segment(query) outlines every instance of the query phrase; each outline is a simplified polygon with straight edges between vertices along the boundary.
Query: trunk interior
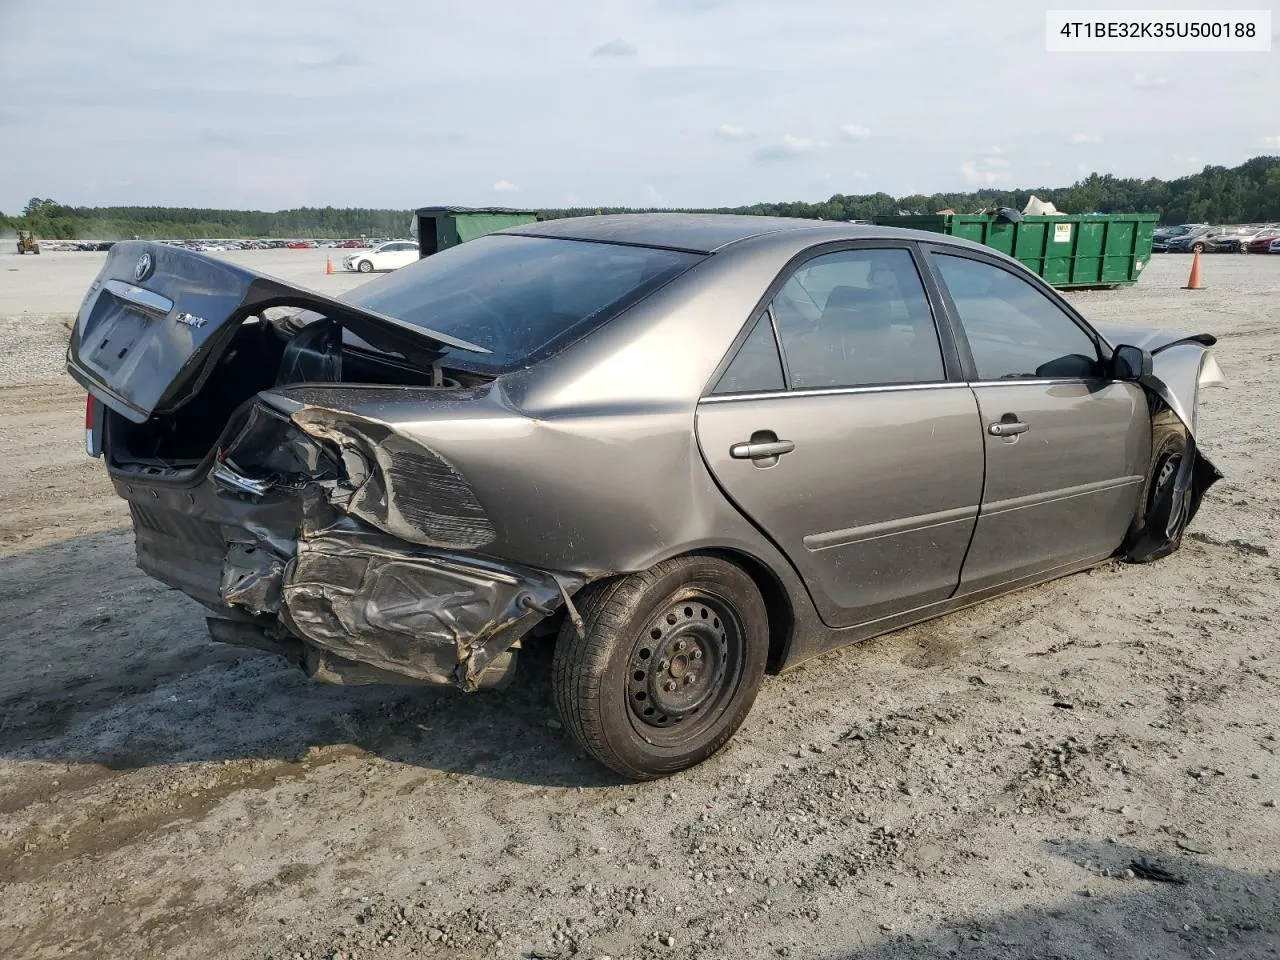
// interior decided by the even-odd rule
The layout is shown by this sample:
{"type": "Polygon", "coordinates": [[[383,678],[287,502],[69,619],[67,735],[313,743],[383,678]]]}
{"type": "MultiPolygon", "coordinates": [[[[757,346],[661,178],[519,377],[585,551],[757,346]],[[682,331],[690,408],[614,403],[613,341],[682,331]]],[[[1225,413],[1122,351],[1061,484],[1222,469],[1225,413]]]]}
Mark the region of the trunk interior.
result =
{"type": "Polygon", "coordinates": [[[448,389],[475,385],[484,379],[462,374],[432,376],[434,372],[414,367],[397,357],[379,353],[328,321],[320,320],[300,328],[284,321],[253,318],[241,325],[225,350],[208,371],[203,384],[190,400],[175,410],[136,424],[111,410],[107,410],[105,450],[112,469],[166,479],[178,479],[201,464],[213,451],[219,439],[247,415],[250,400],[262,390],[305,382],[418,386],[448,389]]]}

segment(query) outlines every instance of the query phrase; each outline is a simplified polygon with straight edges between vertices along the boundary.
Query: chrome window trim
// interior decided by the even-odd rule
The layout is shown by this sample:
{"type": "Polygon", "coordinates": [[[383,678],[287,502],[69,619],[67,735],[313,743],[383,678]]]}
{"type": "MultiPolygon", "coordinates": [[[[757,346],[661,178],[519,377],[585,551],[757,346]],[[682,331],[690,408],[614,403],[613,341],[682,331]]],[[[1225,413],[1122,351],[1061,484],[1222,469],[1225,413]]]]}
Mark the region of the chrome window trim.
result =
{"type": "Polygon", "coordinates": [[[1085,385],[1099,382],[1109,384],[1125,381],[1102,378],[1058,378],[1054,379],[1006,379],[991,381],[942,381],[925,383],[876,385],[828,388],[803,388],[790,390],[708,395],[699,399],[699,403],[718,403],[757,399],[772,399],[792,397],[847,395],[956,388],[971,388],[1026,386],[1085,385]]]}
{"type": "Polygon", "coordinates": [[[791,397],[827,396],[928,390],[966,388],[968,384],[955,381],[940,381],[927,383],[878,385],[828,388],[803,388],[791,390],[712,395],[701,398],[698,403],[716,403],[760,399],[771,399],[791,397]]]}
{"type": "Polygon", "coordinates": [[[1105,378],[1095,377],[1093,378],[1013,378],[997,380],[980,380],[970,381],[966,384],[972,388],[985,387],[1068,385],[1083,385],[1103,381],[1105,378]]]}

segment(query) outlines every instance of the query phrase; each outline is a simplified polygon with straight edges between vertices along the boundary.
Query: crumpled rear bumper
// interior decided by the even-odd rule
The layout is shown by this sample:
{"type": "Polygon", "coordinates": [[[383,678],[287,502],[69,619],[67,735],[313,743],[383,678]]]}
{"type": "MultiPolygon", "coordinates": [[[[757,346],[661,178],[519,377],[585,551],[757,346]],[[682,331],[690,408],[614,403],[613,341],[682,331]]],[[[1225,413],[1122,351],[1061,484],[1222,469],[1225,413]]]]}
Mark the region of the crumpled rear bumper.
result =
{"type": "MultiPolygon", "coordinates": [[[[297,476],[268,484],[233,474],[225,457],[193,485],[177,486],[113,472],[117,492],[131,504],[140,568],[209,607],[224,623],[210,625],[215,639],[271,649],[298,660],[320,679],[361,682],[377,679],[458,686],[467,691],[498,684],[507,677],[520,638],[561,606],[586,580],[580,574],[542,571],[490,558],[468,551],[403,539],[352,513],[368,499],[375,504],[366,513],[381,525],[416,532],[407,522],[442,514],[412,513],[403,505],[410,497],[382,486],[394,471],[377,469],[354,494],[344,477],[319,479],[297,476]],[[375,505],[391,503],[407,518],[393,523],[375,505]]],[[[315,459],[294,448],[294,462],[309,461],[306,472],[325,477],[315,459]]],[[[450,536],[470,535],[478,524],[463,525],[447,517],[450,536]]],[[[288,446],[274,433],[267,447],[277,459],[288,446]]],[[[418,469],[413,482],[435,486],[441,480],[418,469]]]]}
{"type": "Polygon", "coordinates": [[[253,615],[274,617],[295,636],[335,656],[424,682],[475,689],[496,659],[564,600],[560,582],[550,574],[406,545],[376,534],[328,533],[298,541],[296,555],[287,562],[244,544],[232,544],[224,561],[220,594],[227,606],[253,615]]]}

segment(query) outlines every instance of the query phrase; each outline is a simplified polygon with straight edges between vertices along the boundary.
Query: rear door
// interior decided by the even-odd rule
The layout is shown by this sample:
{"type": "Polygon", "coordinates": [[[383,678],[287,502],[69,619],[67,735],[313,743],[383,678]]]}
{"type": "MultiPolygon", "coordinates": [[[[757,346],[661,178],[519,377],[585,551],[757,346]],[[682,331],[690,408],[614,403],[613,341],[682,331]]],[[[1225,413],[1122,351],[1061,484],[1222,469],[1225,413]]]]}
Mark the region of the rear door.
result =
{"type": "Polygon", "coordinates": [[[983,471],[982,441],[974,395],[963,382],[951,334],[940,337],[912,246],[878,244],[819,248],[777,278],[767,305],[750,321],[697,412],[697,435],[705,460],[726,494],[791,560],[803,578],[824,621],[838,627],[863,623],[946,599],[954,592],[979,505],[983,471]]]}
{"type": "Polygon", "coordinates": [[[931,254],[960,338],[961,352],[980,411],[986,454],[986,481],[979,518],[962,576],[962,594],[1108,555],[1120,545],[1137,507],[1150,455],[1150,420],[1144,393],[1138,385],[1106,379],[1098,339],[1051,290],[1002,261],[958,248],[938,246],[931,254]]]}

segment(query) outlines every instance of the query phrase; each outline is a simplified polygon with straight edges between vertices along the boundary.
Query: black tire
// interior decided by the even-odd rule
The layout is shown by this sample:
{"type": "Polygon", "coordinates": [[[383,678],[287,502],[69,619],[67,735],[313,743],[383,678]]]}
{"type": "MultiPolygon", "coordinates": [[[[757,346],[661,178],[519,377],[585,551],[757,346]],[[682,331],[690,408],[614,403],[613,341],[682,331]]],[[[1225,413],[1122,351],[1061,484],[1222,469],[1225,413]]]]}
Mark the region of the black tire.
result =
{"type": "MultiPolygon", "coordinates": [[[[1171,414],[1166,411],[1156,417],[1152,429],[1152,458],[1137,510],[1131,524],[1126,540],[1127,546],[1134,543],[1144,534],[1149,510],[1167,484],[1172,483],[1183,458],[1187,452],[1186,428],[1171,414]]],[[[1180,546],[1180,537],[1169,552],[1175,552],[1180,546]]]]}
{"type": "Polygon", "coordinates": [[[370,273],[374,270],[371,261],[363,259],[358,262],[357,268],[360,273],[370,273]]]}
{"type": "Polygon", "coordinates": [[[633,780],[655,779],[692,767],[714,754],[733,736],[754,703],[767,660],[769,632],[767,609],[753,581],[741,568],[713,556],[692,556],[663,561],[647,571],[587,586],[574,598],[586,627],[582,637],[567,618],[556,644],[553,668],[553,696],[563,724],[587,752],[614,771],[633,780]]]}
{"type": "Polygon", "coordinates": [[[1204,243],[1200,242],[1196,242],[1191,245],[1191,251],[1194,253],[1203,253],[1206,248],[1204,243]]]}

